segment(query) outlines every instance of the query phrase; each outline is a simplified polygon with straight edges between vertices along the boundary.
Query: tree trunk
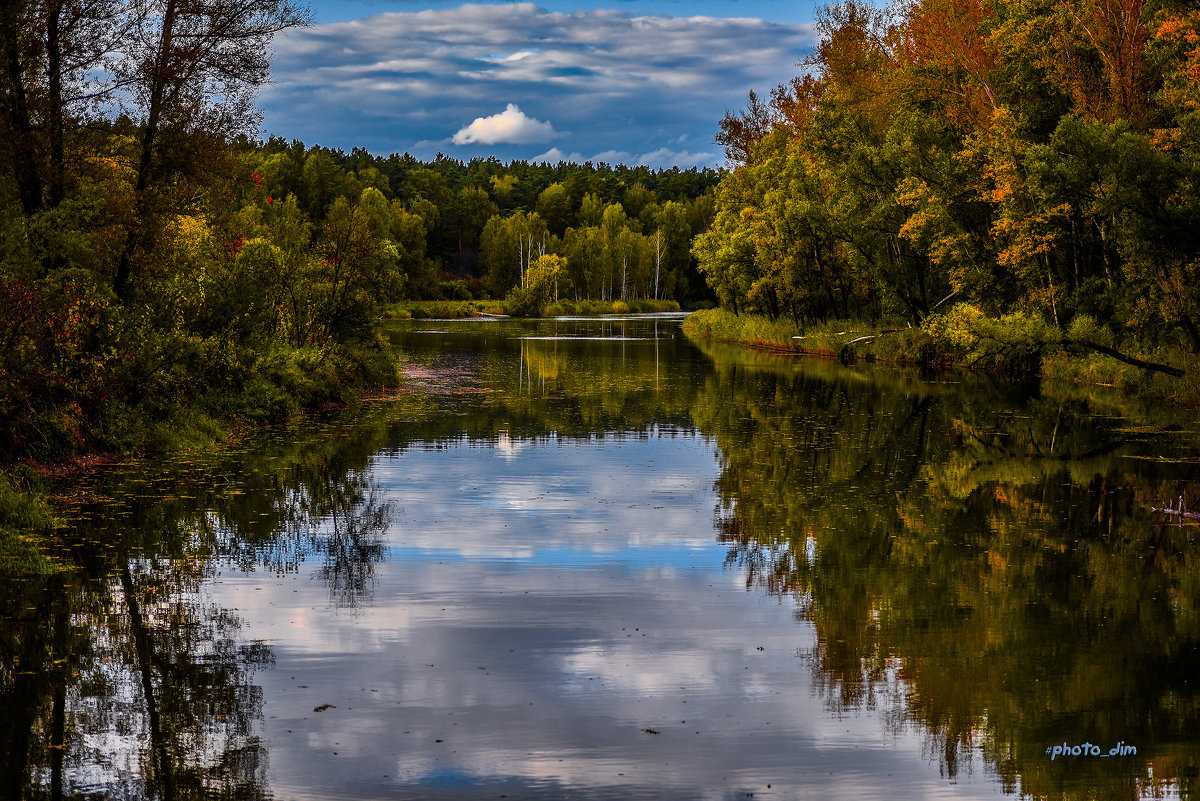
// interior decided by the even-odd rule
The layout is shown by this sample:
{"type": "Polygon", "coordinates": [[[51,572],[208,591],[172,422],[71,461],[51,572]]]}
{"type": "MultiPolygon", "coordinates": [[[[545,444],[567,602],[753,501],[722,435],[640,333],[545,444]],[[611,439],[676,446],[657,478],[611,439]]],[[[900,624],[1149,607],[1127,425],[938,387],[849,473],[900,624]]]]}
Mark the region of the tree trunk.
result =
{"type": "Polygon", "coordinates": [[[129,567],[127,563],[122,566],[120,577],[130,620],[130,626],[134,641],[138,672],[140,676],[148,720],[155,773],[160,786],[160,794],[164,801],[173,801],[175,796],[171,761],[168,748],[164,739],[154,687],[151,667],[153,648],[149,634],[137,600],[129,567]]]}
{"type": "Polygon", "coordinates": [[[47,63],[48,73],[50,162],[49,185],[51,207],[57,207],[65,198],[64,181],[64,128],[62,86],[62,57],[60,35],[60,27],[62,11],[62,0],[50,0],[47,22],[47,63]]]}
{"type": "Polygon", "coordinates": [[[142,140],[135,185],[136,210],[114,277],[114,290],[120,299],[127,298],[132,255],[145,209],[145,191],[148,187],[167,80],[167,66],[170,55],[177,10],[177,0],[167,0],[163,20],[158,48],[152,69],[150,101],[142,140]]]}
{"type": "Polygon", "coordinates": [[[0,6],[0,34],[3,50],[3,66],[8,84],[3,103],[9,131],[12,165],[23,212],[27,218],[43,208],[43,183],[38,168],[34,134],[25,86],[25,76],[20,52],[19,35],[21,28],[17,11],[27,5],[6,0],[0,6]]]}

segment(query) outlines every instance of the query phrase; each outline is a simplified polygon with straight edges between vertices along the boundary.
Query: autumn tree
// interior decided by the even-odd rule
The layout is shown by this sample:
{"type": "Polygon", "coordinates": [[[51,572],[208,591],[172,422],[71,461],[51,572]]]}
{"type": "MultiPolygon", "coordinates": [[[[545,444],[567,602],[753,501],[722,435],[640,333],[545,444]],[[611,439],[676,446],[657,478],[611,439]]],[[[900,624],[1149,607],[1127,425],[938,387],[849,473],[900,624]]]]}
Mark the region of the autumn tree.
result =
{"type": "Polygon", "coordinates": [[[128,89],[121,106],[140,122],[138,151],[134,179],[137,215],[129,230],[125,247],[116,266],[113,285],[119,296],[127,295],[132,259],[154,236],[153,226],[146,223],[168,189],[164,179],[194,172],[217,143],[250,129],[257,118],[252,96],[269,76],[269,44],[275,33],[308,23],[309,13],[289,0],[253,0],[243,3],[162,0],[151,4],[127,39],[123,40],[112,78],[128,89]]]}

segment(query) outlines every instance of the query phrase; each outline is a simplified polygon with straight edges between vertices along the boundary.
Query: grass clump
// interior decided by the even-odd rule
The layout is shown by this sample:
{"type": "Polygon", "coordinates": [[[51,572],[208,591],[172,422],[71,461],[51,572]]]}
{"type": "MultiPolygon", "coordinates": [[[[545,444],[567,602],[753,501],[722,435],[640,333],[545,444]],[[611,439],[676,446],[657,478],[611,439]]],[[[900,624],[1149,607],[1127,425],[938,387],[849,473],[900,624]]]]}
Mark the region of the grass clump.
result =
{"type": "MultiPolygon", "coordinates": [[[[725,342],[738,343],[765,350],[827,356],[837,356],[848,348],[853,355],[872,357],[875,340],[880,338],[879,328],[866,326],[863,322],[835,320],[800,328],[792,321],[781,318],[773,319],[759,315],[737,315],[723,309],[716,308],[694,312],[683,321],[683,330],[690,335],[725,342]]],[[[898,356],[914,346],[919,348],[919,343],[907,342],[903,351],[899,351],[893,346],[888,349],[889,353],[898,356]]],[[[899,329],[891,329],[888,334],[899,333],[899,329]]]]}
{"type": "Polygon", "coordinates": [[[458,319],[476,316],[487,305],[486,301],[456,299],[458,300],[445,300],[401,301],[390,306],[384,313],[384,319],[458,319]]]}
{"type": "Polygon", "coordinates": [[[61,569],[46,556],[43,543],[60,523],[42,495],[44,489],[40,478],[28,467],[18,467],[10,472],[0,472],[0,571],[7,575],[47,575],[61,569]]]}

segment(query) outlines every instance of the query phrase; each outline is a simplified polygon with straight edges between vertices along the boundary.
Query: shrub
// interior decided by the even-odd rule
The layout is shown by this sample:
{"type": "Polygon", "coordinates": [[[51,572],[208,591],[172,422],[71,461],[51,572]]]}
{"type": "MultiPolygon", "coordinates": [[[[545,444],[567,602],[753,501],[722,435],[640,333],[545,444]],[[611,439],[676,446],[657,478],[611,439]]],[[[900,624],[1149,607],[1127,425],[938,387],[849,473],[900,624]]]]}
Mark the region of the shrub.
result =
{"type": "Polygon", "coordinates": [[[1062,339],[1059,333],[1039,316],[1021,312],[1009,314],[997,319],[989,317],[976,307],[961,302],[944,314],[930,316],[921,326],[934,340],[951,350],[967,366],[1001,369],[1014,369],[1021,372],[1034,373],[1040,369],[1042,354],[1062,339]]]}
{"type": "Polygon", "coordinates": [[[505,306],[510,315],[522,317],[537,317],[544,316],[551,302],[558,283],[564,275],[563,260],[555,254],[546,254],[538,258],[525,272],[523,286],[515,286],[509,293],[505,300],[505,306]]]}
{"type": "Polygon", "coordinates": [[[473,299],[472,294],[465,280],[453,280],[443,281],[439,283],[436,290],[441,299],[452,301],[468,301],[473,299]]]}

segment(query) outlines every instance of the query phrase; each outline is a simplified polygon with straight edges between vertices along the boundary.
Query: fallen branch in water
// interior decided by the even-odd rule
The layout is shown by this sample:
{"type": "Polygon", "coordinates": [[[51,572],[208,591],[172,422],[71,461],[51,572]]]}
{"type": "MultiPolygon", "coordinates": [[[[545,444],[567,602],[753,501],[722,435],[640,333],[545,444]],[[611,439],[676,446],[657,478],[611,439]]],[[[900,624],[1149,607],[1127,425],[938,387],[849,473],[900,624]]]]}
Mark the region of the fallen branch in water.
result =
{"type": "MultiPolygon", "coordinates": [[[[1006,338],[990,332],[977,329],[973,332],[978,339],[991,341],[1011,352],[1023,350],[1027,357],[1034,357],[1039,361],[1046,350],[1055,347],[1078,353],[1096,352],[1130,365],[1154,372],[1159,372],[1177,378],[1183,378],[1186,372],[1179,368],[1145,360],[1123,353],[1111,347],[1087,340],[1072,339],[1059,335],[1052,335],[1044,338],[1034,334],[1024,339],[1016,338],[1006,338]]],[[[985,354],[981,352],[975,359],[982,358],[985,354]]]]}
{"type": "Polygon", "coordinates": [[[1177,506],[1173,508],[1169,506],[1159,507],[1151,507],[1150,510],[1157,513],[1178,517],[1181,521],[1185,519],[1192,520],[1200,520],[1200,513],[1187,511],[1182,496],[1180,496],[1177,502],[1177,506]]]}
{"type": "Polygon", "coordinates": [[[906,329],[892,328],[894,329],[886,329],[876,334],[873,334],[860,336],[843,344],[839,352],[840,357],[845,361],[852,357],[852,345],[881,337],[886,334],[901,331],[906,329]]]}

